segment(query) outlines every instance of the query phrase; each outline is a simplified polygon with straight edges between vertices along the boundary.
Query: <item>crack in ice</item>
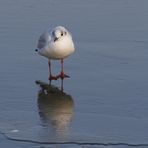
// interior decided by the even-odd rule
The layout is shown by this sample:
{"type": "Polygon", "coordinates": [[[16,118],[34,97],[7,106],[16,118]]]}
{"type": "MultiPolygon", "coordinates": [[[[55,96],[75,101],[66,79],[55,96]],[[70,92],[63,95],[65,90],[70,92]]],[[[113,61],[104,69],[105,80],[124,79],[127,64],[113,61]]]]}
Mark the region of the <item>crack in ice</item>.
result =
{"type": "Polygon", "coordinates": [[[99,142],[89,142],[73,141],[67,141],[59,142],[61,141],[57,142],[53,141],[54,142],[43,142],[39,141],[31,140],[20,139],[14,138],[7,136],[8,135],[0,131],[1,136],[2,135],[8,140],[16,141],[21,142],[31,143],[42,144],[53,144],[51,145],[56,144],[65,144],[69,145],[67,144],[79,145],[84,146],[84,145],[99,146],[126,146],[135,147],[139,147],[144,146],[144,147],[148,146],[148,143],[144,143],[146,144],[142,143],[137,144],[131,143],[124,143],[120,142],[122,143],[118,142],[117,143],[111,142],[105,142],[107,143],[103,142],[105,143],[101,142],[103,143],[99,142]]]}

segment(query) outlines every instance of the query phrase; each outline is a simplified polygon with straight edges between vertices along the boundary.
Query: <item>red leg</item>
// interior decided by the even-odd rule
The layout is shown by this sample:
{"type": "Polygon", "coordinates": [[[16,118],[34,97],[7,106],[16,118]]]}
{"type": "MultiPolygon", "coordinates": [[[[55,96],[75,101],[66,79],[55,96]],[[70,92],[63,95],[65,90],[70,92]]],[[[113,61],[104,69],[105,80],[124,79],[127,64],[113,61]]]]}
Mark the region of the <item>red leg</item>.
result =
{"type": "Polygon", "coordinates": [[[49,67],[49,77],[50,85],[52,80],[57,80],[57,78],[56,77],[52,75],[51,68],[51,63],[49,59],[48,63],[49,67]]]}
{"type": "Polygon", "coordinates": [[[69,76],[64,73],[64,61],[65,60],[61,59],[61,73],[57,76],[57,80],[59,78],[64,79],[65,78],[69,78],[69,76]]]}

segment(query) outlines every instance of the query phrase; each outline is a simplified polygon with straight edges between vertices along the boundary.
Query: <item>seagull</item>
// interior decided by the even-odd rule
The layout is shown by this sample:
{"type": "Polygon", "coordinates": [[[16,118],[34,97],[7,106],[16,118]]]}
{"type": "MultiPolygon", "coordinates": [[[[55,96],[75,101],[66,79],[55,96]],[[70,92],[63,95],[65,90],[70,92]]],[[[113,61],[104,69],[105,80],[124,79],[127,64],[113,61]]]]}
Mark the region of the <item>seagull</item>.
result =
{"type": "Polygon", "coordinates": [[[42,34],[39,38],[37,46],[37,50],[36,48],[35,50],[38,54],[47,58],[48,59],[49,73],[49,80],[51,84],[51,80],[56,80],[60,78],[63,80],[65,78],[69,78],[69,76],[64,73],[64,59],[71,55],[75,50],[75,49],[71,33],[64,27],[62,26],[58,26],[54,28],[54,29],[50,31],[49,29],[42,34]],[[55,76],[52,75],[51,66],[51,60],[60,60],[61,62],[61,71],[59,75],[55,76]]]}

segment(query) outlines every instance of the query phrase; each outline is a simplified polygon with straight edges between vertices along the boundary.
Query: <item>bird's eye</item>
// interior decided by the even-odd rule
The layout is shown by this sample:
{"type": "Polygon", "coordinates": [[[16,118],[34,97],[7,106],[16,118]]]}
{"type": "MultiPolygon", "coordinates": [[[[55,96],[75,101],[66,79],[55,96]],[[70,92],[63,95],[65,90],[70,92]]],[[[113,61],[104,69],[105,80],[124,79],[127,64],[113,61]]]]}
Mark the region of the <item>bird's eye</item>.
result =
{"type": "Polygon", "coordinates": [[[63,32],[62,31],[61,36],[63,36],[63,32]]]}

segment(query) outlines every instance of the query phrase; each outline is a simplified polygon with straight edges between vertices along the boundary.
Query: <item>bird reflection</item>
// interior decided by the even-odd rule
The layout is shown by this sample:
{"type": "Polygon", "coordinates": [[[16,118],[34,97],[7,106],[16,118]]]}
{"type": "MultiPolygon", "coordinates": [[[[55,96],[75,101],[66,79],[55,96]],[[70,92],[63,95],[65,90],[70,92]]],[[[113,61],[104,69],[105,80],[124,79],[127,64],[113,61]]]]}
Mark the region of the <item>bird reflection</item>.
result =
{"type": "Polygon", "coordinates": [[[55,135],[61,136],[65,135],[68,131],[68,128],[70,123],[72,119],[74,107],[74,103],[72,97],[63,92],[56,87],[45,83],[40,81],[36,81],[36,82],[40,87],[41,88],[39,92],[38,93],[38,106],[40,118],[44,127],[48,127],[49,130],[50,128],[50,133],[53,132],[54,132],[55,135]]]}

